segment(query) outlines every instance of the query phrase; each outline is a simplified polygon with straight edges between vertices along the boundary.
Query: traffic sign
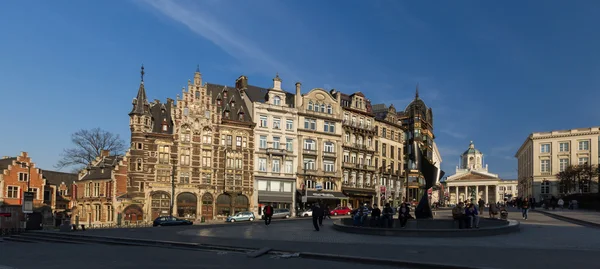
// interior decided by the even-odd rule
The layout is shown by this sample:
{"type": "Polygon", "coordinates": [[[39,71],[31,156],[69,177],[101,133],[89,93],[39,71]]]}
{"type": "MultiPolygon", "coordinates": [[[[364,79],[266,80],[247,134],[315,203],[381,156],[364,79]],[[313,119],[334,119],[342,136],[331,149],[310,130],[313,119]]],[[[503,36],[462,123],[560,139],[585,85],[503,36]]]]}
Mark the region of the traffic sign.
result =
{"type": "Polygon", "coordinates": [[[23,200],[22,207],[23,213],[30,214],[28,213],[33,213],[33,208],[34,192],[24,192],[23,195],[23,200]]]}

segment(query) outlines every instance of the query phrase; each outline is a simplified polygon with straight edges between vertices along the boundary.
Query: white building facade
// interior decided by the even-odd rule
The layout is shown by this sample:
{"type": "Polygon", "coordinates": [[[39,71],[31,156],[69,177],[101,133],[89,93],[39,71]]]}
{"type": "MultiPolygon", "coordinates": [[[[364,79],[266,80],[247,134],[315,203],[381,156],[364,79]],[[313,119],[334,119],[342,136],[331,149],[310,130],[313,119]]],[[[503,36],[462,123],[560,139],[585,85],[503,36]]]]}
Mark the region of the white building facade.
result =
{"type": "Polygon", "coordinates": [[[246,93],[252,103],[252,114],[256,125],[254,131],[255,138],[254,171],[254,194],[255,203],[261,208],[270,203],[274,208],[290,209],[291,216],[295,216],[296,182],[296,176],[298,164],[298,146],[297,131],[298,117],[294,102],[294,95],[283,90],[281,86],[281,79],[277,75],[273,80],[273,88],[265,89],[249,86],[246,93]]]}
{"type": "Polygon", "coordinates": [[[449,203],[452,204],[469,201],[473,199],[477,201],[482,198],[486,203],[491,203],[502,202],[506,199],[511,199],[518,196],[517,185],[517,181],[513,180],[501,180],[499,176],[488,171],[488,165],[484,163],[484,154],[475,147],[471,140],[469,147],[460,157],[460,165],[456,167],[456,173],[446,179],[447,188],[449,193],[449,203]]]}

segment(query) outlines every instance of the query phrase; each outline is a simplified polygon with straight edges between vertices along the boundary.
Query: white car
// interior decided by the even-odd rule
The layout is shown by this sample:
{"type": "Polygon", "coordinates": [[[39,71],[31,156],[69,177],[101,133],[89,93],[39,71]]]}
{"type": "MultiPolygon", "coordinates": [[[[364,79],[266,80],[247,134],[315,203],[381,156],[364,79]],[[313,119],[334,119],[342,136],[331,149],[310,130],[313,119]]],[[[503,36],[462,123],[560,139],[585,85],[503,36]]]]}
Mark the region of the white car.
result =
{"type": "Polygon", "coordinates": [[[312,209],[308,209],[304,211],[303,211],[298,215],[302,217],[307,217],[312,216],[312,209]]]}

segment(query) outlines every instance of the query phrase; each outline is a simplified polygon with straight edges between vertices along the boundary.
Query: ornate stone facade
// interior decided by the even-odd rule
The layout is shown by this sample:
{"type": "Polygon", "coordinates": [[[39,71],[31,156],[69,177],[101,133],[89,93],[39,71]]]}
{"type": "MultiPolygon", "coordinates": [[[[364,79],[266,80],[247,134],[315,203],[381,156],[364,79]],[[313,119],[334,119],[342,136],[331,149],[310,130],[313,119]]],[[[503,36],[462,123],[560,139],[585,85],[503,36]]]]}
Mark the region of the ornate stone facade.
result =
{"type": "Polygon", "coordinates": [[[376,142],[376,151],[377,153],[376,164],[381,164],[378,170],[380,177],[378,194],[380,198],[380,205],[384,204],[388,202],[397,207],[404,197],[404,184],[405,179],[404,170],[404,146],[405,140],[404,138],[406,130],[399,118],[396,110],[393,104],[388,107],[384,104],[374,105],[374,110],[376,117],[377,138],[376,142]]]}
{"type": "Polygon", "coordinates": [[[301,84],[297,82],[296,87],[295,103],[298,113],[298,140],[301,146],[298,168],[297,188],[301,190],[299,197],[306,196],[306,201],[299,200],[299,205],[314,202],[320,199],[330,207],[347,204],[347,196],[342,194],[341,167],[342,124],[341,93],[334,91],[328,92],[323,89],[315,88],[305,94],[301,94],[301,84]]]}
{"type": "Polygon", "coordinates": [[[378,184],[378,164],[376,150],[378,141],[376,139],[377,133],[375,119],[370,101],[360,92],[349,95],[338,92],[341,96],[341,104],[343,115],[342,125],[343,129],[342,156],[342,192],[349,197],[349,203],[351,207],[356,208],[365,203],[372,204],[376,202],[377,196],[375,189],[378,184]]]}
{"type": "Polygon", "coordinates": [[[188,80],[188,87],[182,90],[182,95],[177,97],[176,103],[170,99],[163,105],[157,99],[152,103],[147,102],[142,70],[142,80],[130,115],[131,137],[132,144],[128,154],[131,164],[129,168],[128,193],[120,198],[127,204],[141,208],[147,213],[144,220],[152,220],[158,216],[172,214],[181,218],[194,219],[203,219],[223,218],[236,212],[245,211],[252,209],[253,179],[253,130],[254,124],[245,101],[245,92],[244,76],[237,80],[235,87],[203,83],[201,73],[196,69],[193,82],[188,80]]]}

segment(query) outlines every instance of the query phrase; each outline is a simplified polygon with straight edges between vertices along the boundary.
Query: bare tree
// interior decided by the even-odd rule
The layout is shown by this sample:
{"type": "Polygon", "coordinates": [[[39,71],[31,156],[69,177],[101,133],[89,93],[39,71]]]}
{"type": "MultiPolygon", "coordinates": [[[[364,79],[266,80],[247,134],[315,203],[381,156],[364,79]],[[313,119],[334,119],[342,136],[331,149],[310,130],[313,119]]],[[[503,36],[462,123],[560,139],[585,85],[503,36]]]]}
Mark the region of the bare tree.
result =
{"type": "Polygon", "coordinates": [[[591,183],[593,182],[594,178],[598,177],[598,167],[597,165],[585,163],[586,164],[580,165],[580,174],[581,178],[580,185],[580,189],[584,189],[582,188],[586,185],[590,186],[589,187],[590,192],[591,190],[591,183]]]}
{"type": "Polygon", "coordinates": [[[578,183],[578,176],[579,172],[577,168],[574,166],[570,165],[565,168],[565,170],[560,172],[556,174],[557,179],[559,180],[559,184],[562,186],[566,193],[567,194],[569,193],[577,187],[578,183]]]}
{"type": "Polygon", "coordinates": [[[102,150],[107,150],[111,152],[111,154],[123,154],[126,148],[125,143],[118,134],[114,134],[99,128],[95,128],[90,130],[79,130],[71,135],[71,140],[75,147],[64,149],[61,154],[61,158],[55,166],[55,168],[60,169],[67,167],[74,167],[76,171],[80,170],[91,162],[101,154],[102,150]]]}

